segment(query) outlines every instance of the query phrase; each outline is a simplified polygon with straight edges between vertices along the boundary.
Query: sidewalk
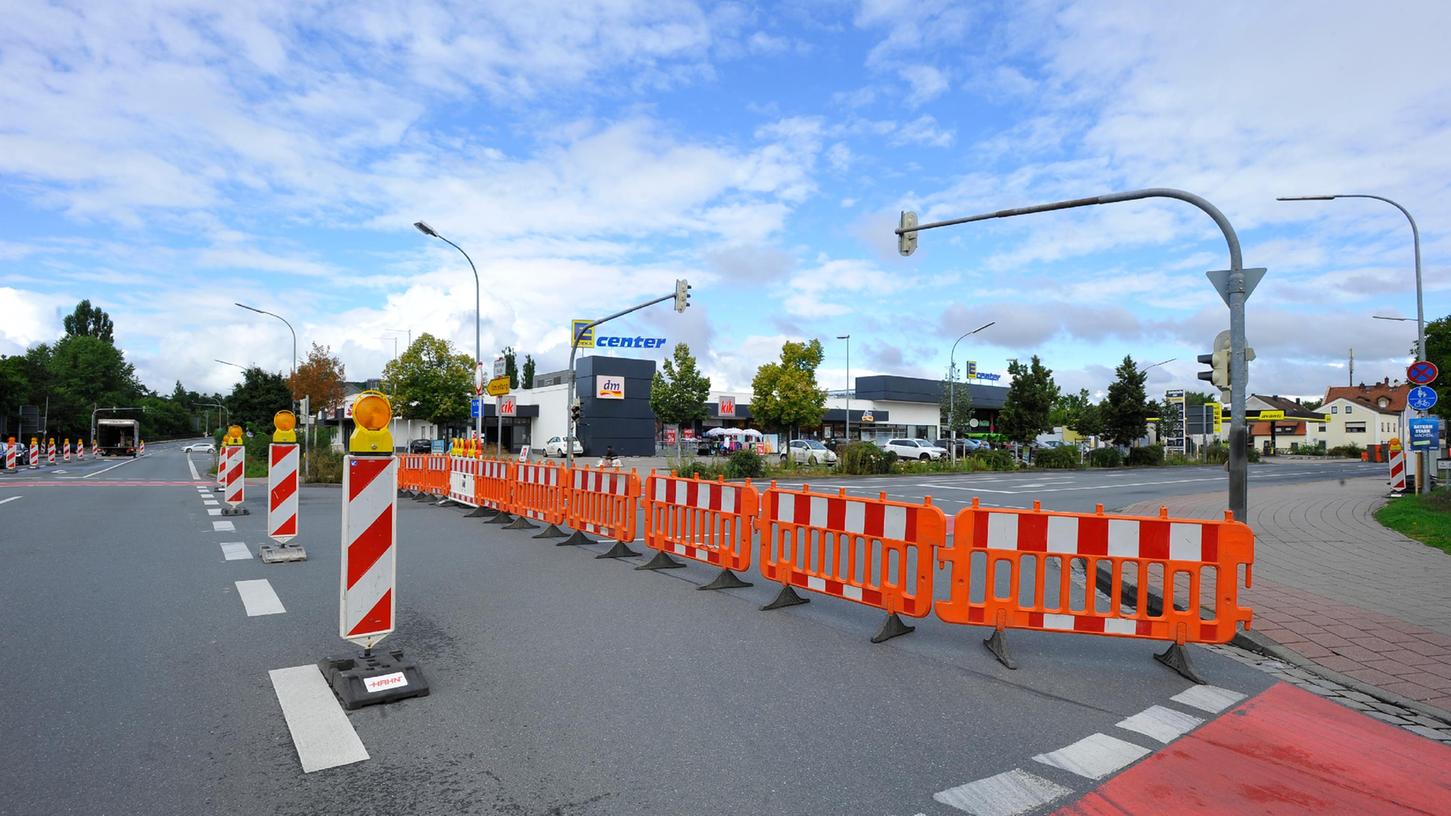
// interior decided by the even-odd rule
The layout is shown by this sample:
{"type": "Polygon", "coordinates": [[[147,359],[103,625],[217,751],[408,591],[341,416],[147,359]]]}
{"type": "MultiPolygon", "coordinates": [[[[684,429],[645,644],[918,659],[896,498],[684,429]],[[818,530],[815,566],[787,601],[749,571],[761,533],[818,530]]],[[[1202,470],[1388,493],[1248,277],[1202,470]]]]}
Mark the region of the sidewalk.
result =
{"type": "MultiPolygon", "coordinates": [[[[1249,523],[1256,533],[1254,587],[1245,594],[1255,613],[1253,637],[1270,640],[1306,661],[1387,693],[1433,709],[1445,719],[1451,720],[1451,556],[1382,527],[1371,514],[1384,503],[1385,482],[1377,478],[1357,478],[1340,481],[1250,487],[1249,523]]],[[[1135,504],[1123,512],[1154,516],[1163,505],[1173,517],[1222,518],[1226,502],[1223,492],[1135,504]]]]}

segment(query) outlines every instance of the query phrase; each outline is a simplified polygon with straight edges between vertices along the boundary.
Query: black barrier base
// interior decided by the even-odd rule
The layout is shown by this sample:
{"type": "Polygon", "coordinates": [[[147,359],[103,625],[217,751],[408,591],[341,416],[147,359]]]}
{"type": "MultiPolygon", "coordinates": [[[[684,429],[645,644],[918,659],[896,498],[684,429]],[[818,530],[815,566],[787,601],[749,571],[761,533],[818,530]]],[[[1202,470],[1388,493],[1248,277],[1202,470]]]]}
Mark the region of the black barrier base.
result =
{"type": "Polygon", "coordinates": [[[221,514],[223,516],[237,516],[250,515],[249,511],[246,507],[242,507],[223,507],[221,514]]]}
{"type": "Polygon", "coordinates": [[[734,574],[731,570],[722,568],[721,572],[710,582],[699,587],[698,590],[712,590],[747,587],[753,586],[752,583],[744,581],[734,574]]]}
{"type": "Polygon", "coordinates": [[[611,549],[604,553],[597,555],[595,559],[635,557],[641,554],[629,548],[627,544],[623,542],[616,541],[611,549]]]}
{"type": "Polygon", "coordinates": [[[799,595],[795,591],[790,585],[783,585],[781,591],[775,599],[766,605],[761,607],[761,611],[766,611],[798,605],[808,603],[810,599],[799,595]]]}
{"type": "Polygon", "coordinates": [[[1207,682],[1202,679],[1193,666],[1187,651],[1182,644],[1175,643],[1170,645],[1166,651],[1162,653],[1155,654],[1155,659],[1162,664],[1170,668],[1187,679],[1197,684],[1203,685],[1207,682]]]}
{"type": "Polygon", "coordinates": [[[565,540],[557,542],[555,546],[568,546],[589,545],[598,543],[589,538],[581,531],[574,531],[572,535],[565,540]]]}
{"type": "Polygon", "coordinates": [[[657,551],[650,561],[634,568],[637,570],[654,570],[683,568],[687,565],[672,558],[663,551],[657,551]]]}
{"type": "Polygon", "coordinates": [[[528,521],[524,516],[520,515],[515,517],[508,525],[502,529],[512,530],[535,529],[537,526],[528,521]]]}
{"type": "Polygon", "coordinates": [[[531,537],[535,539],[541,539],[564,538],[570,535],[559,529],[555,524],[551,524],[542,531],[531,537]]]}
{"type": "Polygon", "coordinates": [[[420,502],[430,501],[433,498],[432,495],[425,492],[418,492],[413,495],[413,500],[420,502]]]}
{"type": "Polygon", "coordinates": [[[512,516],[506,512],[500,511],[494,516],[483,523],[488,524],[496,524],[505,525],[510,524],[515,520],[512,516]]]}
{"type": "Polygon", "coordinates": [[[475,507],[468,513],[463,516],[466,518],[479,518],[490,514],[492,512],[482,507],[475,507]]]}
{"type": "Polygon", "coordinates": [[[259,558],[264,563],[276,563],[299,562],[307,560],[306,551],[299,545],[288,544],[282,545],[265,544],[259,547],[259,558]]]}
{"type": "Polygon", "coordinates": [[[318,662],[318,667],[346,710],[353,710],[367,706],[391,702],[412,697],[429,696],[429,684],[414,661],[404,658],[401,648],[379,653],[366,650],[356,658],[329,658],[318,662]]]}
{"type": "Polygon", "coordinates": [[[916,627],[905,624],[897,613],[889,613],[877,634],[870,639],[873,644],[878,643],[913,632],[916,627]]]}
{"type": "Polygon", "coordinates": [[[405,498],[410,496],[410,492],[406,490],[401,488],[397,492],[397,498],[405,498]]]}
{"type": "Polygon", "coordinates": [[[440,507],[445,507],[454,506],[456,503],[451,499],[444,497],[435,503],[435,506],[440,507]]]}
{"type": "Polygon", "coordinates": [[[993,654],[1002,665],[1009,669],[1015,670],[1017,666],[1016,662],[1009,655],[1003,630],[995,630],[994,634],[989,638],[983,641],[984,646],[993,654]]]}

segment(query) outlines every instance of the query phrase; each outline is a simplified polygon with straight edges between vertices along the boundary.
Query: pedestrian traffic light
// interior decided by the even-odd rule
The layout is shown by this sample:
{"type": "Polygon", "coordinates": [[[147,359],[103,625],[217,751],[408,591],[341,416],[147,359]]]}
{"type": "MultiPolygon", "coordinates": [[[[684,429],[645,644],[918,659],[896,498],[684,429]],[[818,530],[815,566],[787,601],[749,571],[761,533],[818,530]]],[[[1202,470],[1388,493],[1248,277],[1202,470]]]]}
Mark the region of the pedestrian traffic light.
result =
{"type": "Polygon", "coordinates": [[[910,211],[902,211],[900,216],[898,237],[899,241],[899,253],[904,256],[911,256],[917,247],[917,233],[915,229],[918,225],[917,213],[910,211]]]}
{"type": "Polygon", "coordinates": [[[578,422],[583,418],[582,406],[577,400],[570,408],[570,417],[572,421],[578,422]]]}
{"type": "Polygon", "coordinates": [[[679,313],[683,313],[690,304],[690,296],[689,291],[691,287],[685,279],[678,279],[676,282],[674,308],[679,313]]]}

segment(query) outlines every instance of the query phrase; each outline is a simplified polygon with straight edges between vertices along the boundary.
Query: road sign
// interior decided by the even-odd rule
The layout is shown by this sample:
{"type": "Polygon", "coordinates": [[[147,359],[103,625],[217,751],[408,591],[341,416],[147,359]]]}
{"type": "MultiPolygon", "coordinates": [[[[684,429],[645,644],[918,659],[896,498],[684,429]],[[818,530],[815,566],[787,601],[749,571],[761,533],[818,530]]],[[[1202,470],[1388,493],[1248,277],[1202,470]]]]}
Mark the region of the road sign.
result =
{"type": "MultiPolygon", "coordinates": [[[[528,463],[530,460],[530,445],[523,445],[520,450],[518,458],[518,463],[528,463]]],[[[573,443],[566,443],[569,444],[573,443]]]]}
{"type": "Polygon", "coordinates": [[[516,416],[517,410],[516,397],[512,396],[502,396],[499,402],[499,412],[501,417],[512,417],[516,416]]]}
{"type": "MultiPolygon", "coordinates": [[[[470,418],[476,418],[482,416],[483,412],[483,397],[474,397],[471,402],[470,418]]],[[[434,453],[438,453],[440,451],[435,450],[434,453]]]]}
{"type": "Polygon", "coordinates": [[[1422,411],[1430,410],[1437,402],[1438,398],[1437,392],[1429,386],[1421,385],[1410,390],[1407,399],[1408,405],[1415,410],[1422,411]]]}
{"type": "Polygon", "coordinates": [[[497,379],[497,378],[505,376],[506,370],[506,358],[500,357],[495,359],[493,366],[493,378],[497,379]]]}
{"type": "Polygon", "coordinates": [[[1409,422],[1409,447],[1414,450],[1429,450],[1439,448],[1439,420],[1434,418],[1411,418],[1409,422]]]}
{"type": "Polygon", "coordinates": [[[510,393],[510,378],[501,376],[490,380],[487,386],[487,392],[489,396],[500,397],[510,393]]]}
{"type": "MultiPolygon", "coordinates": [[[[1229,281],[1231,270],[1214,270],[1206,272],[1207,277],[1228,307],[1230,302],[1229,281]]],[[[1244,268],[1244,297],[1246,301],[1266,273],[1267,268],[1244,268]]]]}
{"type": "Polygon", "coordinates": [[[1439,372],[1437,366],[1429,361],[1417,361],[1407,367],[1407,379],[1411,382],[1420,385],[1428,385],[1436,380],[1439,372]]]}

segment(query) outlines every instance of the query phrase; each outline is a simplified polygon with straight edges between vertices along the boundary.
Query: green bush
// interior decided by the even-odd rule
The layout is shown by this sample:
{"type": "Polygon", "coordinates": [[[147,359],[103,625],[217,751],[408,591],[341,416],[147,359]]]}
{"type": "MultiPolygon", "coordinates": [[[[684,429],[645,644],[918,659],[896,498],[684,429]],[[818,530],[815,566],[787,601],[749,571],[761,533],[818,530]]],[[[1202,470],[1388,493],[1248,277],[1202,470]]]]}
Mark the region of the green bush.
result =
{"type": "Polygon", "coordinates": [[[836,452],[839,458],[840,470],[843,474],[862,475],[873,475],[890,473],[897,456],[869,442],[855,442],[838,448],[836,452]]]}
{"type": "Polygon", "coordinates": [[[1037,450],[1033,463],[1038,467],[1056,469],[1075,469],[1081,466],[1081,456],[1078,448],[1070,445],[1037,450]]]}
{"type": "Polygon", "coordinates": [[[975,451],[965,458],[973,464],[972,470],[1010,471],[1017,469],[1017,463],[1011,452],[997,449],[975,451]]]}
{"type": "Polygon", "coordinates": [[[342,480],[343,464],[343,453],[335,450],[330,447],[324,447],[320,449],[315,449],[309,454],[308,469],[308,482],[340,484],[342,480]]]}
{"type": "Polygon", "coordinates": [[[1088,463],[1090,467],[1105,468],[1119,467],[1123,465],[1123,456],[1115,447],[1101,447],[1091,450],[1088,456],[1088,463]]]}
{"type": "Polygon", "coordinates": [[[1333,457],[1342,457],[1358,459],[1365,450],[1358,445],[1354,444],[1349,444],[1330,448],[1325,454],[1333,457]]]}
{"type": "Polygon", "coordinates": [[[725,474],[725,468],[721,465],[707,462],[691,461],[674,470],[677,476],[713,480],[725,474]]]}
{"type": "Polygon", "coordinates": [[[1131,466],[1159,466],[1164,464],[1164,450],[1162,445],[1155,444],[1149,446],[1130,448],[1126,463],[1131,466]]]}
{"type": "Polygon", "coordinates": [[[765,459],[751,448],[741,448],[730,455],[725,467],[725,474],[727,478],[735,479],[740,478],[760,478],[766,475],[767,468],[765,459]]]}

